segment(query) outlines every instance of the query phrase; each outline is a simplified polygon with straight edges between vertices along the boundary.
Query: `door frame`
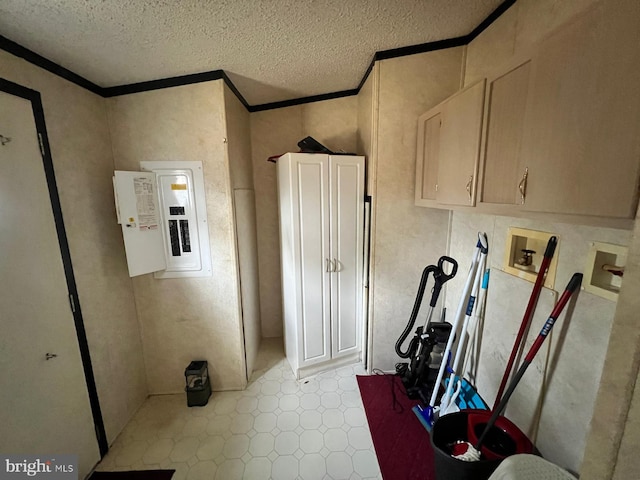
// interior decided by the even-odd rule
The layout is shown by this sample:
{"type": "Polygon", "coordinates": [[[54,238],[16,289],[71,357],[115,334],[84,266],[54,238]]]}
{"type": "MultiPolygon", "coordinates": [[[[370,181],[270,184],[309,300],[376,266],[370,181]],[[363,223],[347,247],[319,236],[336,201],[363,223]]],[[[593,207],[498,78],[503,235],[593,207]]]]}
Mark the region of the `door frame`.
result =
{"type": "Polygon", "coordinates": [[[100,454],[102,458],[108,452],[108,445],[92,365],[75,278],[73,270],[69,246],[64,223],[47,132],[41,96],[39,92],[20,85],[0,77],[0,91],[28,100],[31,104],[34,117],[49,194],[64,270],[69,296],[83,367],[100,454]]]}

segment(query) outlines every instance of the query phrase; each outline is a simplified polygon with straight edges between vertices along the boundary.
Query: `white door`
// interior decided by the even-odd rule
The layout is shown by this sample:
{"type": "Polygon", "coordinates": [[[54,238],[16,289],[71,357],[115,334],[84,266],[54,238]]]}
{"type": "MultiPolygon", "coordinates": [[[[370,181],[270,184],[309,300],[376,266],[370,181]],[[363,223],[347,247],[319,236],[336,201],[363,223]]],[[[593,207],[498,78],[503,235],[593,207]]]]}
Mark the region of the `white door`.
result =
{"type": "Polygon", "coordinates": [[[331,258],[334,266],[331,276],[331,304],[332,358],[359,352],[361,348],[363,239],[364,189],[364,157],[335,156],[330,158],[331,196],[331,258]]]}
{"type": "Polygon", "coordinates": [[[300,354],[300,368],[331,359],[330,336],[330,278],[331,262],[329,244],[329,176],[328,157],[324,155],[293,155],[292,165],[293,171],[292,191],[294,218],[294,239],[299,277],[299,286],[300,290],[298,319],[301,331],[298,340],[298,350],[300,354]]]}
{"type": "Polygon", "coordinates": [[[0,302],[0,451],[4,454],[79,454],[79,478],[83,478],[100,457],[89,399],[62,260],[32,109],[30,101],[0,91],[0,134],[11,139],[0,146],[0,268],[1,275],[0,302]],[[46,354],[57,355],[47,360],[46,354]]]}

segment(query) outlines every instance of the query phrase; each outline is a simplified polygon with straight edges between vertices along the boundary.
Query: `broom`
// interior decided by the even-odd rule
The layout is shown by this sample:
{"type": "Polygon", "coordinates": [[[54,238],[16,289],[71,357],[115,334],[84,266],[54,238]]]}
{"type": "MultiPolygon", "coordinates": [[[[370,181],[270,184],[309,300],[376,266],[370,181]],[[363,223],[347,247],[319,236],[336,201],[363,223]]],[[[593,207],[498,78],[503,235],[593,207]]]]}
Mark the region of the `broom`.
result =
{"type": "Polygon", "coordinates": [[[464,461],[479,461],[481,447],[486,437],[494,425],[499,416],[504,410],[517,385],[545,340],[557,319],[573,294],[578,290],[581,284],[583,275],[575,272],[558,302],[555,306],[514,377],[497,407],[493,409],[493,413],[477,441],[474,445],[469,442],[459,442],[454,450],[453,457],[464,461]]]}

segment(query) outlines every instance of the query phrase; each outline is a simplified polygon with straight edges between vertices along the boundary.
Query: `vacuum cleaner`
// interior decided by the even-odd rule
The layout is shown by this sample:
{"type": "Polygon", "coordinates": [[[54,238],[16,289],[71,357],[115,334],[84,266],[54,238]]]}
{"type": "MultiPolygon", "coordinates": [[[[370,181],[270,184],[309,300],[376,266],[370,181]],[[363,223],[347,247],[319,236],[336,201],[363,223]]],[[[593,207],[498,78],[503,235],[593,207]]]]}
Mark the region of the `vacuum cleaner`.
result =
{"type": "Polygon", "coordinates": [[[417,294],[411,315],[407,325],[395,344],[396,354],[409,362],[396,364],[396,373],[401,379],[408,397],[412,399],[419,399],[426,403],[434,388],[440,367],[444,360],[443,353],[451,333],[452,325],[446,322],[431,322],[434,310],[443,285],[455,276],[459,265],[453,258],[441,256],[437,265],[428,265],[423,271],[417,294]],[[424,324],[416,329],[415,334],[406,350],[402,351],[402,345],[413,329],[420,309],[430,273],[433,277],[434,285],[432,291],[428,312],[424,324]]]}

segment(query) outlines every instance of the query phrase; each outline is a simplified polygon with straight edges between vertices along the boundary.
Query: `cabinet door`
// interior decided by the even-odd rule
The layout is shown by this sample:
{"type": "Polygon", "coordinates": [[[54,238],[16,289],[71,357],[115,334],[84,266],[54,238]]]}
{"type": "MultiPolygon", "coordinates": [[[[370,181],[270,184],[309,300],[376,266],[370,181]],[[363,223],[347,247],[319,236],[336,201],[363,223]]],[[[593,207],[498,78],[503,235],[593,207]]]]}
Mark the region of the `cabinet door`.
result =
{"type": "Polygon", "coordinates": [[[328,155],[318,155],[292,154],[292,188],[295,255],[294,262],[298,276],[295,287],[299,289],[297,297],[298,345],[300,368],[331,359],[330,340],[330,278],[329,219],[329,168],[328,155]]]}
{"type": "Polygon", "coordinates": [[[479,153],[482,121],[485,81],[483,80],[457,93],[442,105],[442,124],[440,130],[437,192],[436,197],[438,203],[458,205],[474,205],[475,182],[479,153]]]}
{"type": "Polygon", "coordinates": [[[487,102],[485,126],[485,138],[481,192],[480,199],[481,203],[504,204],[523,204],[526,185],[524,170],[519,161],[519,152],[522,138],[531,66],[532,61],[528,60],[487,81],[487,102]]]}
{"type": "Polygon", "coordinates": [[[419,206],[429,206],[436,201],[436,192],[438,169],[439,143],[441,120],[441,114],[439,106],[437,109],[431,110],[418,118],[416,169],[415,204],[419,206]]]}
{"type": "Polygon", "coordinates": [[[525,208],[534,211],[632,218],[635,212],[640,151],[640,34],[637,12],[627,12],[634,2],[600,2],[597,7],[562,29],[544,42],[533,60],[532,82],[522,144],[522,158],[529,171],[525,208]]]}
{"type": "Polygon", "coordinates": [[[330,158],[331,194],[331,257],[333,264],[331,279],[331,302],[332,358],[359,352],[361,348],[362,326],[362,286],[364,191],[364,157],[335,156],[330,158]]]}

